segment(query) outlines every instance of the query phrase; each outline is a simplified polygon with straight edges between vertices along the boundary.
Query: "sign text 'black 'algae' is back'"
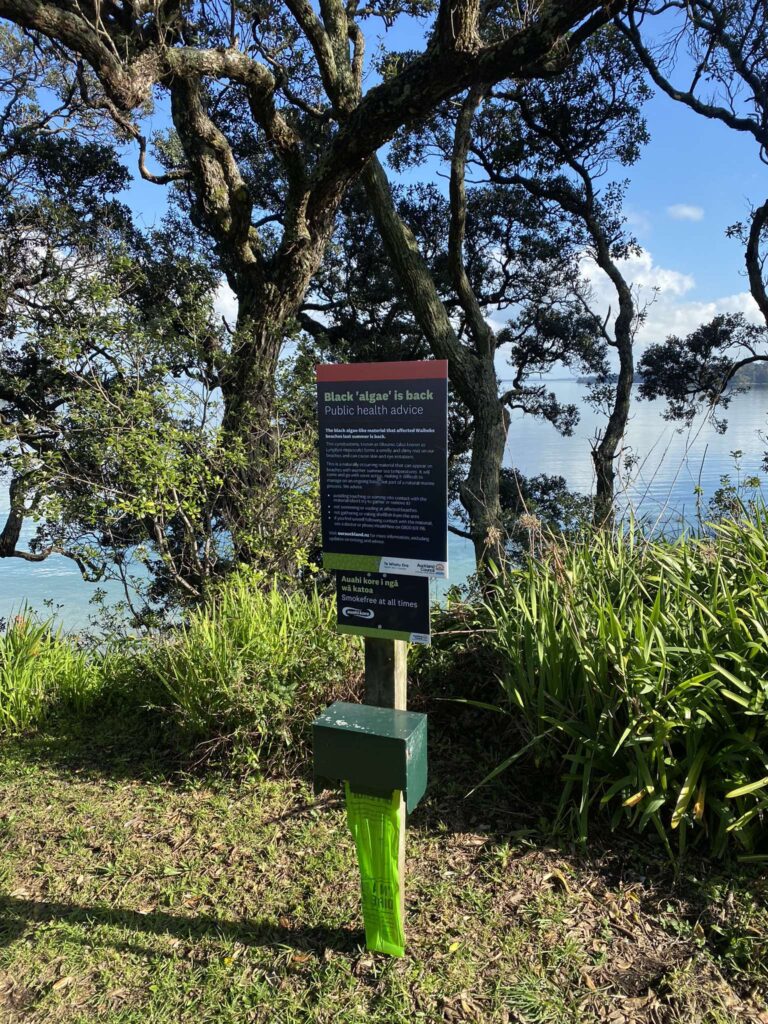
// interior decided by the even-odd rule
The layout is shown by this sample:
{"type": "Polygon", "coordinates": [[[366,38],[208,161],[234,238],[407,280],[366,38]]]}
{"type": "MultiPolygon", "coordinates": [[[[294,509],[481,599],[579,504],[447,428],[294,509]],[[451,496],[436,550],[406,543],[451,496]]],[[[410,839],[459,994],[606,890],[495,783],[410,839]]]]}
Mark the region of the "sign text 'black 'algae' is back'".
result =
{"type": "Polygon", "coordinates": [[[447,361],[431,361],[325,365],[317,366],[321,493],[324,567],[447,579],[447,361]]]}

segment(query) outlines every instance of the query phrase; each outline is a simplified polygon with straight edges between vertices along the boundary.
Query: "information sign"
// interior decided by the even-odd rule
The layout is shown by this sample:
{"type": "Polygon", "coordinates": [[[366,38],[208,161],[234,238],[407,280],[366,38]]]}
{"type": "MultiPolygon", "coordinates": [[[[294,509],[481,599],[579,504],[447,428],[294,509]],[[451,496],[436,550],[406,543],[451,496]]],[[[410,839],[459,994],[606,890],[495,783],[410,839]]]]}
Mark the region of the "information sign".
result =
{"type": "Polygon", "coordinates": [[[341,570],[337,572],[337,628],[339,632],[385,639],[403,640],[421,644],[430,644],[429,580],[424,577],[405,576],[341,570]]]}
{"type": "Polygon", "coordinates": [[[323,550],[325,568],[447,578],[447,361],[429,361],[322,365],[317,367],[323,550]]]}

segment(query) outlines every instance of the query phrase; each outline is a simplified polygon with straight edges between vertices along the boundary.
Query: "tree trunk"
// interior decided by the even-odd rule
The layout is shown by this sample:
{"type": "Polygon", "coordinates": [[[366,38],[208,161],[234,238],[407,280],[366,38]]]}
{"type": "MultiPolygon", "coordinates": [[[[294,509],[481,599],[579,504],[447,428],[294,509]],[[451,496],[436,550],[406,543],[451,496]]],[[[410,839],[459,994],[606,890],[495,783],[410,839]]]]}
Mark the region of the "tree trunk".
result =
{"type": "Polygon", "coordinates": [[[378,160],[374,157],[366,167],[362,179],[383,243],[405,295],[435,357],[448,360],[450,380],[457,394],[471,412],[474,425],[473,444],[469,475],[460,490],[460,497],[468,515],[478,571],[487,578],[492,575],[490,562],[498,569],[504,565],[505,549],[499,491],[499,479],[508,428],[508,415],[500,402],[492,351],[482,358],[466,349],[459,341],[429,268],[421,256],[415,237],[396,211],[385,172],[378,160]]]}
{"type": "Polygon", "coordinates": [[[263,532],[263,518],[271,512],[269,497],[276,483],[277,471],[276,463],[278,431],[275,375],[287,324],[295,310],[286,298],[267,288],[257,295],[252,290],[243,290],[239,296],[239,309],[231,356],[221,380],[224,409],[222,423],[225,450],[233,461],[225,475],[224,509],[237,560],[249,564],[259,564],[262,547],[259,539],[263,532]]]}
{"type": "Polygon", "coordinates": [[[0,534],[0,558],[13,557],[16,553],[24,521],[24,514],[23,485],[21,479],[14,474],[10,479],[9,492],[9,508],[5,524],[0,534]]]}
{"type": "Polygon", "coordinates": [[[609,528],[613,525],[615,517],[615,490],[617,453],[624,434],[629,416],[633,378],[633,367],[631,357],[627,364],[622,360],[613,408],[605,432],[597,445],[593,448],[592,455],[596,476],[595,502],[593,519],[596,526],[609,528]]]}
{"type": "Polygon", "coordinates": [[[629,287],[615,266],[607,262],[603,268],[611,275],[619,296],[620,310],[615,326],[615,339],[620,361],[620,365],[613,407],[604,433],[598,444],[593,448],[592,456],[596,474],[596,487],[593,520],[597,527],[612,527],[615,515],[615,487],[617,454],[628,422],[634,373],[632,327],[634,305],[629,287]]]}
{"type": "Polygon", "coordinates": [[[503,568],[506,558],[506,537],[503,531],[499,481],[508,431],[509,417],[498,396],[495,371],[492,366],[483,368],[482,381],[477,403],[473,411],[474,432],[469,474],[460,488],[460,497],[468,516],[478,570],[487,581],[503,568]]]}

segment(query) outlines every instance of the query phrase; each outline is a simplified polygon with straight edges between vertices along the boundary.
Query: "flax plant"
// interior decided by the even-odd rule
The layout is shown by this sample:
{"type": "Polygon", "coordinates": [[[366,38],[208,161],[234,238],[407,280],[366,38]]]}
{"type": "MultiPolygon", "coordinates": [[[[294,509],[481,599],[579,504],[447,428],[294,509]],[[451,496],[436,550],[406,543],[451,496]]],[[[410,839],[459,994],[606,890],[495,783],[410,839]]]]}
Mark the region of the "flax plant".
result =
{"type": "Polygon", "coordinates": [[[713,525],[705,538],[685,536],[674,542],[645,538],[634,525],[614,535],[602,531],[579,543],[553,544],[501,581],[488,606],[504,668],[500,681],[504,696],[502,708],[521,722],[524,742],[494,773],[531,751],[539,768],[559,770],[562,782],[557,820],[569,823],[582,842],[598,809],[607,809],[614,827],[624,821],[641,830],[652,824],[670,851],[682,855],[691,839],[706,841],[717,856],[734,846],[744,859],[762,859],[768,799],[768,512],[762,507],[751,515],[713,525]]]}

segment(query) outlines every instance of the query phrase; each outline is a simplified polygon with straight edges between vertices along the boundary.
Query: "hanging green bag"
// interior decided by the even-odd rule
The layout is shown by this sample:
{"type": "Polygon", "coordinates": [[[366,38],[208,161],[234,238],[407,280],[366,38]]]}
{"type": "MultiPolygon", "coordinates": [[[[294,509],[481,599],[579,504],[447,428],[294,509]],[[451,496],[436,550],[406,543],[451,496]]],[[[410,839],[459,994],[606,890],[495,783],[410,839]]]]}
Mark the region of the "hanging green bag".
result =
{"type": "Polygon", "coordinates": [[[384,798],[353,792],[345,781],[346,802],[349,827],[356,845],[361,878],[362,903],[367,949],[403,957],[405,941],[400,898],[403,882],[400,876],[399,865],[400,832],[403,825],[403,816],[400,811],[403,796],[398,790],[384,798]]]}

